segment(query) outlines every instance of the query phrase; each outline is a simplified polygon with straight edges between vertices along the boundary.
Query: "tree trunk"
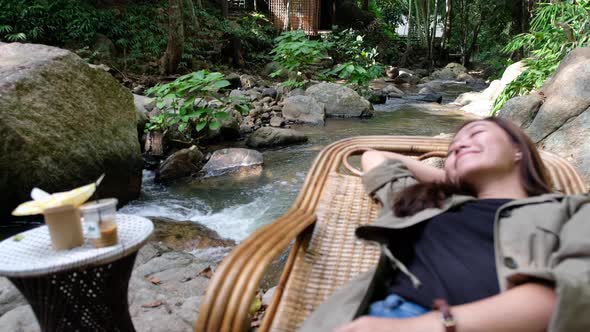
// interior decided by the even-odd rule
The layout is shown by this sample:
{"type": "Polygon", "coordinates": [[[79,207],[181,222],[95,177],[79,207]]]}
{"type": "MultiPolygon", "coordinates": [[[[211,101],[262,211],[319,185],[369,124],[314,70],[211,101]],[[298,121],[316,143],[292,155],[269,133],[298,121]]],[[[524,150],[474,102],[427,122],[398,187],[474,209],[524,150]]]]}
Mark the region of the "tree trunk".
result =
{"type": "Polygon", "coordinates": [[[183,17],[182,0],[169,0],[169,6],[168,10],[169,22],[168,41],[166,50],[164,55],[161,59],[160,67],[160,71],[164,76],[175,72],[181,60],[183,50],[184,38],[183,17]]]}
{"type": "Polygon", "coordinates": [[[193,0],[184,0],[185,2],[184,3],[185,11],[187,14],[189,21],[190,25],[188,29],[187,29],[189,36],[188,35],[189,40],[193,40],[196,36],[196,32],[200,29],[199,23],[196,16],[194,2],[193,4],[193,0]]]}
{"type": "Polygon", "coordinates": [[[438,22],[438,12],[439,8],[438,4],[438,0],[435,0],[434,17],[433,22],[433,26],[431,30],[430,36],[429,49],[429,71],[432,71],[433,67],[433,65],[434,41],[436,37],[437,26],[438,22]]]}
{"type": "Polygon", "coordinates": [[[219,0],[221,1],[222,17],[227,18],[228,16],[229,9],[228,6],[228,0],[219,0]]]}
{"type": "Polygon", "coordinates": [[[406,64],[411,48],[411,42],[412,14],[412,0],[409,0],[409,12],[407,18],[407,24],[406,49],[400,60],[400,66],[404,67],[406,64]]]}
{"type": "Polygon", "coordinates": [[[463,66],[467,67],[470,63],[470,60],[471,56],[475,50],[476,44],[477,46],[477,41],[481,27],[483,23],[483,18],[484,14],[482,13],[482,9],[480,6],[479,11],[479,19],[475,28],[472,32],[472,37],[470,45],[467,49],[467,51],[464,57],[463,66]]]}
{"type": "Polygon", "coordinates": [[[452,0],[446,0],[445,3],[446,7],[443,34],[441,41],[441,48],[445,49],[447,46],[451,36],[452,28],[452,0]]]}

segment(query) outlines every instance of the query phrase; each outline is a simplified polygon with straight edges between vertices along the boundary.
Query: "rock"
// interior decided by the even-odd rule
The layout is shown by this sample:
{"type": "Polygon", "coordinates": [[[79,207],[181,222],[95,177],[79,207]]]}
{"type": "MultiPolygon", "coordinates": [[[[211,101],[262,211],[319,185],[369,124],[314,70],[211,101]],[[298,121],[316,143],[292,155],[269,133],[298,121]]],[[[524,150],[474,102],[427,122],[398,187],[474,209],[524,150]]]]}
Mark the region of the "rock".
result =
{"type": "Polygon", "coordinates": [[[3,331],[28,332],[39,332],[40,330],[39,324],[35,318],[34,313],[29,304],[20,305],[6,313],[0,316],[0,325],[3,331]]]}
{"type": "Polygon", "coordinates": [[[259,152],[254,150],[239,148],[228,148],[215,151],[207,163],[203,168],[202,171],[206,177],[218,176],[226,174],[239,172],[254,168],[259,167],[263,164],[263,155],[259,152]]]}
{"type": "Polygon", "coordinates": [[[105,72],[110,72],[111,68],[104,64],[97,64],[99,65],[92,64],[88,64],[91,68],[101,70],[105,72]]]}
{"type": "Polygon", "coordinates": [[[243,89],[251,89],[260,85],[258,83],[257,80],[253,76],[244,74],[240,76],[240,84],[243,89]]]}
{"type": "Polygon", "coordinates": [[[189,253],[175,251],[168,247],[154,242],[150,242],[140,250],[129,284],[129,309],[136,331],[161,332],[175,331],[184,332],[193,331],[192,325],[197,314],[199,304],[208,284],[210,279],[201,272],[208,268],[215,267],[221,257],[214,260],[200,258],[189,253]],[[161,302],[159,306],[149,307],[144,306],[157,301],[161,302]],[[149,280],[158,280],[157,285],[149,280]]]}
{"type": "Polygon", "coordinates": [[[270,305],[272,298],[276,289],[276,286],[275,286],[266,291],[262,297],[262,305],[266,306],[270,305]]]}
{"type": "Polygon", "coordinates": [[[285,119],[279,116],[272,116],[270,120],[270,126],[273,127],[283,127],[285,123],[285,119]]]}
{"type": "Polygon", "coordinates": [[[287,120],[305,123],[320,124],[324,124],[325,114],[325,108],[324,104],[316,101],[313,97],[307,96],[295,96],[285,99],[282,111],[283,116],[287,120]]]}
{"type": "MultiPolygon", "coordinates": [[[[28,303],[26,301],[19,291],[12,284],[8,279],[4,278],[0,278],[0,316],[1,316],[14,309],[22,305],[26,305],[28,303]]],[[[1,326],[5,325],[0,325],[1,326]]]]}
{"type": "Polygon", "coordinates": [[[217,232],[197,222],[191,221],[177,221],[161,217],[149,218],[154,222],[155,230],[151,238],[152,241],[160,242],[173,249],[179,251],[191,251],[197,249],[202,249],[224,247],[233,247],[237,244],[234,240],[222,238],[217,232]]]}
{"type": "Polygon", "coordinates": [[[233,89],[237,89],[241,87],[241,80],[239,75],[235,73],[231,73],[227,75],[226,74],[225,78],[230,84],[231,85],[227,88],[233,89]]]}
{"type": "Polygon", "coordinates": [[[250,100],[251,101],[255,101],[260,99],[262,95],[261,92],[251,89],[253,90],[248,90],[247,89],[246,94],[250,100]]]}
{"type": "Polygon", "coordinates": [[[240,125],[243,120],[242,114],[236,110],[232,108],[226,108],[225,111],[229,114],[228,118],[222,120],[219,130],[220,133],[223,138],[232,140],[240,137],[240,125]]]}
{"type": "Polygon", "coordinates": [[[528,127],[542,103],[543,103],[543,97],[537,93],[532,93],[528,95],[515,97],[507,101],[499,111],[497,115],[500,117],[507,118],[519,126],[524,127],[528,127]]]}
{"type": "Polygon", "coordinates": [[[229,97],[231,101],[232,104],[238,104],[243,101],[249,101],[249,95],[243,90],[242,90],[235,89],[230,92],[229,97]]]}
{"type": "Polygon", "coordinates": [[[277,95],[277,90],[274,88],[264,88],[262,91],[262,96],[263,98],[268,97],[273,98],[271,99],[276,99],[277,95]]]}
{"type": "Polygon", "coordinates": [[[580,114],[572,118],[555,131],[539,142],[539,146],[546,151],[552,152],[562,157],[571,162],[588,187],[590,184],[590,139],[590,107],[580,114]]]}
{"type": "Polygon", "coordinates": [[[252,147],[267,147],[303,143],[309,139],[304,134],[291,129],[287,129],[268,127],[257,129],[247,140],[245,145],[252,147]]]}
{"type": "Polygon", "coordinates": [[[253,132],[254,130],[254,123],[250,124],[241,124],[240,127],[240,134],[248,134],[253,132]]]}
{"type": "Polygon", "coordinates": [[[395,79],[399,74],[399,69],[396,67],[390,66],[386,69],[385,73],[387,78],[388,77],[390,79],[395,79]]]}
{"type": "Polygon", "coordinates": [[[385,104],[387,100],[387,95],[380,91],[371,91],[370,95],[369,95],[368,99],[371,104],[385,104]]]}
{"type": "Polygon", "coordinates": [[[152,110],[155,105],[155,99],[147,97],[141,95],[133,94],[135,110],[136,110],[137,122],[137,128],[139,133],[143,132],[145,125],[149,120],[148,112],[152,110]],[[149,109],[147,108],[152,107],[149,109]]]}
{"type": "Polygon", "coordinates": [[[404,69],[402,67],[399,71],[399,75],[394,79],[394,83],[399,84],[409,84],[414,85],[418,83],[419,82],[419,78],[413,75],[413,72],[407,69],[404,69]]]}
{"type": "MultiPolygon", "coordinates": [[[[264,68],[263,72],[265,76],[270,77],[271,74],[280,70],[281,66],[276,62],[271,62],[267,64],[266,64],[264,68]]],[[[278,78],[283,79],[287,77],[287,75],[286,71],[281,71],[279,75],[275,78],[278,78]]]]}
{"type": "Polygon", "coordinates": [[[180,150],[171,155],[162,162],[157,172],[156,171],[155,181],[164,182],[192,175],[200,170],[200,164],[204,157],[202,153],[198,150],[196,146],[192,146],[192,147],[180,150]]]}
{"type": "Polygon", "coordinates": [[[428,69],[420,68],[418,68],[414,70],[414,75],[420,78],[428,77],[429,76],[429,72],[428,69]]]}
{"type": "Polygon", "coordinates": [[[527,129],[527,132],[535,142],[539,142],[562,126],[570,119],[580,114],[590,106],[590,47],[585,48],[577,48],[564,58],[555,72],[544,84],[540,91],[547,97],[534,118],[531,124],[527,129]]]}
{"type": "Polygon", "coordinates": [[[508,66],[500,80],[496,80],[491,82],[488,88],[481,92],[468,92],[460,95],[454,102],[456,104],[463,105],[461,110],[466,112],[475,114],[479,116],[485,116],[489,115],[493,107],[493,103],[506,86],[508,84],[522,73],[526,68],[522,62],[518,62],[508,66]]]}
{"type": "Polygon", "coordinates": [[[113,56],[116,52],[116,48],[113,42],[106,36],[98,32],[95,36],[94,46],[92,47],[94,58],[99,61],[103,62],[110,62],[113,56]]]}
{"type": "Polygon", "coordinates": [[[433,93],[427,93],[425,94],[420,94],[413,96],[408,96],[407,99],[410,99],[423,102],[429,102],[442,103],[442,98],[443,98],[441,94],[433,93]]]}
{"type": "Polygon", "coordinates": [[[331,117],[368,117],[372,116],[372,107],[369,101],[360,96],[357,92],[345,86],[333,83],[320,83],[309,87],[306,91],[306,95],[313,97],[317,101],[324,104],[326,116],[331,117]]]}
{"type": "Polygon", "coordinates": [[[91,68],[78,56],[66,50],[37,44],[0,44],[0,127],[2,131],[2,161],[0,165],[0,216],[6,216],[17,204],[29,200],[32,187],[39,187],[49,192],[65,191],[94,181],[103,173],[107,174],[97,192],[97,197],[116,197],[123,204],[139,195],[142,176],[142,163],[137,128],[137,117],[131,92],[119,84],[110,74],[91,68]]]}
{"type": "Polygon", "coordinates": [[[474,82],[475,80],[475,78],[469,74],[465,73],[460,73],[456,78],[457,81],[474,82]]]}
{"type": "Polygon", "coordinates": [[[434,71],[431,76],[433,79],[444,80],[456,80],[459,75],[466,73],[466,68],[460,64],[451,62],[441,70],[434,71]]]}
{"type": "Polygon", "coordinates": [[[304,90],[300,88],[296,88],[292,90],[288,93],[288,95],[289,97],[305,95],[305,90],[304,90]]]}
{"type": "Polygon", "coordinates": [[[424,95],[425,94],[435,94],[436,92],[432,87],[428,86],[425,86],[419,90],[418,94],[424,95]]]}

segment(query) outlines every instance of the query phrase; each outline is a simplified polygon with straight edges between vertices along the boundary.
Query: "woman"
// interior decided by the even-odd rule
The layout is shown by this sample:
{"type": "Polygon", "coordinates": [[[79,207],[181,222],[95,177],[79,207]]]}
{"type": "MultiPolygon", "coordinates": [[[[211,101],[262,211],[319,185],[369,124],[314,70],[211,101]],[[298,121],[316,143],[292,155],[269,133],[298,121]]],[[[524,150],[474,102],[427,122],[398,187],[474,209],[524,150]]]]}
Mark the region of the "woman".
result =
{"type": "Polygon", "coordinates": [[[337,292],[316,310],[303,326],[302,331],[410,331],[590,331],[590,246],[590,199],[588,195],[566,196],[550,192],[551,184],[535,146],[517,126],[500,118],[487,118],[466,123],[458,130],[450,145],[444,171],[402,155],[387,152],[369,151],[362,155],[364,185],[368,193],[383,206],[374,225],[358,227],[356,234],[361,238],[379,243],[383,251],[378,266],[337,292]],[[439,299],[437,311],[429,310],[434,299],[439,299]]]}

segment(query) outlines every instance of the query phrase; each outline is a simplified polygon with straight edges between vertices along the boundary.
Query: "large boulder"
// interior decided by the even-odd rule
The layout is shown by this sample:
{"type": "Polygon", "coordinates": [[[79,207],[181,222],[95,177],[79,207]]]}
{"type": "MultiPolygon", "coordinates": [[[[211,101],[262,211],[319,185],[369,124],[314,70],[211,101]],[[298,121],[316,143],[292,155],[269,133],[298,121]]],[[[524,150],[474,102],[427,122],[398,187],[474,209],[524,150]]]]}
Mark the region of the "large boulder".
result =
{"type": "Polygon", "coordinates": [[[542,148],[561,156],[570,161],[575,167],[586,183],[590,184],[590,120],[590,48],[578,48],[570,53],[562,62],[550,79],[545,82],[539,93],[533,93],[527,96],[514,98],[508,101],[503,107],[499,115],[510,119],[523,127],[532,140],[542,148]]]}
{"type": "Polygon", "coordinates": [[[515,97],[507,101],[499,111],[497,116],[509,119],[518,126],[525,127],[529,126],[536,113],[543,102],[543,97],[538,93],[532,93],[528,95],[515,97]]]}
{"type": "Polygon", "coordinates": [[[546,81],[540,91],[547,97],[527,130],[533,141],[539,141],[558,129],[573,117],[578,115],[590,107],[590,48],[578,48],[571,52],[560,64],[556,71],[549,80],[546,81]]]}
{"type": "Polygon", "coordinates": [[[264,147],[279,146],[302,143],[306,142],[308,138],[303,133],[290,129],[268,127],[264,127],[257,130],[247,139],[246,144],[251,147],[264,147]]]}
{"type": "Polygon", "coordinates": [[[196,146],[192,146],[192,147],[180,150],[169,156],[160,166],[156,173],[155,180],[160,182],[164,182],[192,175],[200,170],[200,165],[204,155],[198,150],[196,146]]]}
{"type": "Polygon", "coordinates": [[[0,216],[6,216],[18,203],[29,200],[30,189],[39,187],[49,192],[63,191],[95,181],[103,172],[107,175],[98,190],[98,197],[117,197],[122,204],[139,196],[142,176],[142,161],[136,124],[137,118],[132,94],[118,83],[109,73],[89,67],[79,56],[66,50],[42,45],[14,43],[8,44],[0,43],[0,130],[2,134],[0,170],[0,216]]]}
{"type": "Polygon", "coordinates": [[[309,87],[306,91],[306,95],[311,96],[319,102],[325,104],[326,116],[331,117],[368,117],[372,116],[372,107],[369,101],[362,97],[355,91],[345,86],[333,83],[320,83],[309,87]]]}
{"type": "Polygon", "coordinates": [[[241,148],[228,148],[215,151],[203,168],[202,171],[206,177],[218,176],[230,173],[235,173],[243,171],[247,171],[253,168],[259,168],[263,163],[263,156],[260,152],[253,150],[241,148]]]}
{"type": "Polygon", "coordinates": [[[559,128],[540,141],[538,145],[543,149],[559,155],[572,163],[587,185],[590,187],[590,107],[580,114],[574,117],[559,128]]]}
{"type": "Polygon", "coordinates": [[[461,76],[467,72],[466,68],[460,64],[451,62],[442,69],[434,71],[431,76],[433,79],[446,80],[457,80],[461,76]]]}
{"type": "Polygon", "coordinates": [[[399,73],[397,77],[393,80],[394,83],[399,84],[406,84],[415,85],[419,83],[420,79],[419,77],[414,74],[414,72],[408,69],[403,68],[399,68],[399,73]]]}
{"type": "Polygon", "coordinates": [[[304,123],[320,124],[324,124],[325,112],[325,106],[323,103],[316,101],[313,97],[300,95],[302,96],[297,96],[289,97],[284,100],[284,104],[282,110],[283,117],[287,120],[304,123]]]}
{"type": "Polygon", "coordinates": [[[494,102],[507,85],[519,76],[523,72],[526,70],[526,66],[521,62],[516,62],[508,67],[503,74],[502,78],[499,80],[492,81],[486,89],[480,92],[468,92],[458,96],[454,103],[463,106],[461,110],[466,112],[475,114],[479,116],[485,116],[489,115],[493,107],[494,102]]]}

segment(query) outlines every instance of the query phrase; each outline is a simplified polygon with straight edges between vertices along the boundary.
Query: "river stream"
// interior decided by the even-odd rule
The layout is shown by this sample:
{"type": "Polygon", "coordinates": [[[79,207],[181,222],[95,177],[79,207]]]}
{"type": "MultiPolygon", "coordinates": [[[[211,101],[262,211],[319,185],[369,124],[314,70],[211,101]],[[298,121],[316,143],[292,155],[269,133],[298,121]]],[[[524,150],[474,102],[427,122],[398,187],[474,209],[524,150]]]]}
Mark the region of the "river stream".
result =
{"type": "MultiPolygon", "coordinates": [[[[241,177],[223,176],[218,178],[200,179],[192,178],[182,179],[166,186],[154,183],[154,172],[144,171],[143,185],[141,197],[122,208],[120,212],[129,213],[151,217],[164,217],[172,219],[196,221],[218,232],[220,236],[238,241],[242,240],[258,228],[270,222],[285,212],[294,200],[310,166],[318,152],[327,145],[337,140],[349,137],[363,135],[418,135],[431,136],[443,133],[452,133],[459,124],[467,119],[466,115],[453,110],[453,106],[432,104],[406,104],[403,100],[393,99],[384,105],[375,105],[375,115],[369,119],[327,119],[325,126],[293,126],[294,129],[301,131],[308,135],[309,140],[306,144],[263,150],[264,164],[262,173],[241,177]]],[[[457,94],[474,89],[461,84],[449,84],[443,92],[444,102],[450,102],[457,94]]],[[[243,147],[243,142],[236,142],[232,147],[243,147]]]]}

